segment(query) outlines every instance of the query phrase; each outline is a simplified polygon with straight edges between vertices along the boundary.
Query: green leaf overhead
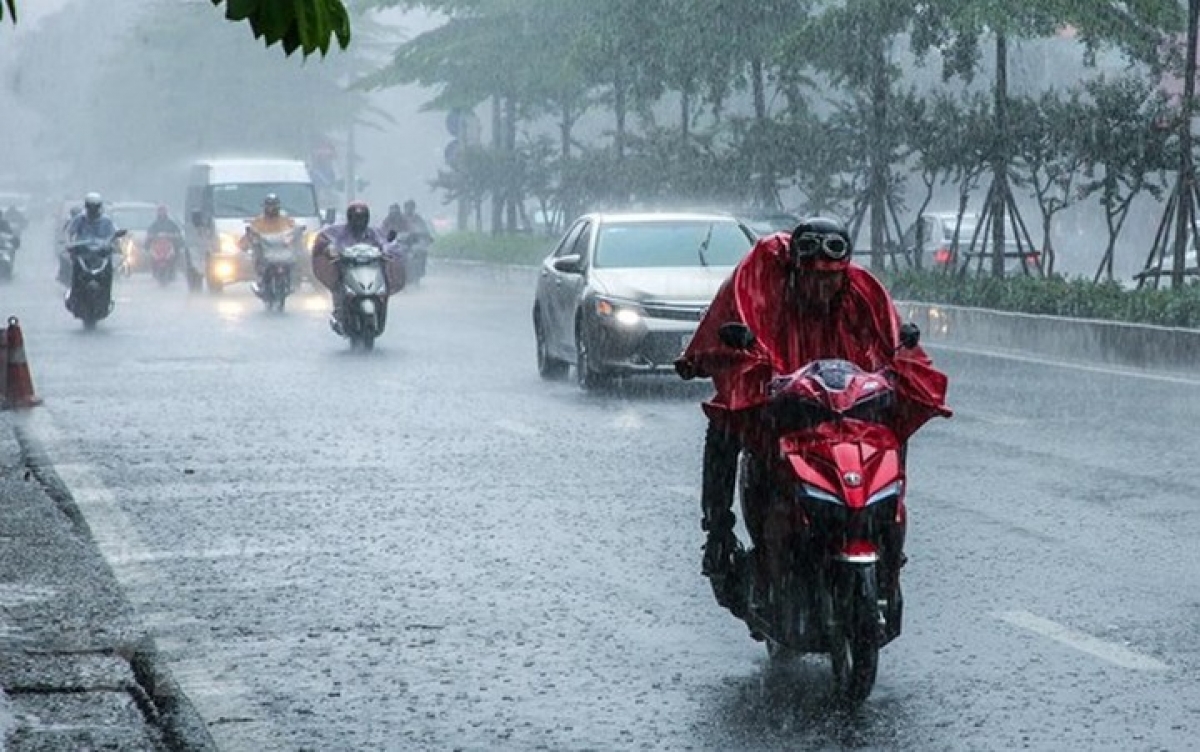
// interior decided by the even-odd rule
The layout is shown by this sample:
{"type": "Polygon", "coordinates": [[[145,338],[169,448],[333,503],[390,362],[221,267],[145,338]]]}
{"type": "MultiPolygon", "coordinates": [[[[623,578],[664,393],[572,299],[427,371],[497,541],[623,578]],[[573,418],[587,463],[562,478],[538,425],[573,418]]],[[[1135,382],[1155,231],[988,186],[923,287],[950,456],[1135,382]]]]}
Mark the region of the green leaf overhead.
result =
{"type": "Polygon", "coordinates": [[[351,36],[351,26],[348,12],[340,0],[292,0],[285,2],[278,0],[212,0],[213,6],[220,6],[224,1],[226,18],[233,21],[245,21],[249,23],[255,37],[264,40],[268,47],[279,42],[288,56],[299,50],[306,56],[316,52],[327,54],[334,39],[343,50],[348,46],[351,36]]]}

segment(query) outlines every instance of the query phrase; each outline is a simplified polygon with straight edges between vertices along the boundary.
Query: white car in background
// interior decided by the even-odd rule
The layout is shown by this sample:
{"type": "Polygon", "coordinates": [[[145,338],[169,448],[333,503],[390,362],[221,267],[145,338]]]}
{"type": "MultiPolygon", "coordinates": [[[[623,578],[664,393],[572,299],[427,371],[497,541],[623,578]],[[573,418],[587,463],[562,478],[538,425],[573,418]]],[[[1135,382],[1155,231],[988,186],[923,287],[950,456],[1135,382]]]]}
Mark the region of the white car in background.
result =
{"type": "Polygon", "coordinates": [[[590,390],[615,376],[672,372],[673,363],[687,345],[719,287],[754,244],[755,234],[734,216],[717,213],[652,213],[590,213],[575,219],[541,266],[532,313],[539,372],[544,379],[562,378],[573,365],[580,387],[590,390]]]}

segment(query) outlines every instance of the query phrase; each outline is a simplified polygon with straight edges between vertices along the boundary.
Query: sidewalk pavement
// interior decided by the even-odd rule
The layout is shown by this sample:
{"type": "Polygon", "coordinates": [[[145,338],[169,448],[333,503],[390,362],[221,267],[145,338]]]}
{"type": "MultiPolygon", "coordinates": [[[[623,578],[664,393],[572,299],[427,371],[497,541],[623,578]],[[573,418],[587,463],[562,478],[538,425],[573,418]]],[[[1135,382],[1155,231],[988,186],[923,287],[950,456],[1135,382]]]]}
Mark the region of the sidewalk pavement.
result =
{"type": "Polygon", "coordinates": [[[112,572],[94,544],[86,522],[28,426],[25,412],[0,411],[0,700],[0,749],[14,752],[103,749],[168,751],[216,749],[208,732],[159,659],[151,636],[143,629],[112,572]]]}

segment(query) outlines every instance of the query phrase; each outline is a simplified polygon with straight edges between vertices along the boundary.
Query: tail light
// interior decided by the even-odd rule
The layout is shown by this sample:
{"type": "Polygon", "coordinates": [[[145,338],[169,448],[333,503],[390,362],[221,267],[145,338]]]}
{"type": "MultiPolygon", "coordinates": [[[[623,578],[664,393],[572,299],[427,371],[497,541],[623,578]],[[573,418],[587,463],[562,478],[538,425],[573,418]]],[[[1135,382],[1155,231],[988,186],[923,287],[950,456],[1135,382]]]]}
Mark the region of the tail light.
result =
{"type": "Polygon", "coordinates": [[[947,265],[951,263],[952,257],[952,251],[947,247],[939,247],[933,253],[933,259],[936,264],[943,265],[947,265]]]}

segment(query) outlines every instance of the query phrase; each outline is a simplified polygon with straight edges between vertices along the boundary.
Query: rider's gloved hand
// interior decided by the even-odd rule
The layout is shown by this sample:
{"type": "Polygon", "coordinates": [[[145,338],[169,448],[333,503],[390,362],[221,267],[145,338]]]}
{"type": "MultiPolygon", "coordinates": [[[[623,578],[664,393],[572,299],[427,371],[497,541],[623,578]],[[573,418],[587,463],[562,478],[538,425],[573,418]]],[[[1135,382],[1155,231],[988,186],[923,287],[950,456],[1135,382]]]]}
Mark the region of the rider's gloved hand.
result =
{"type": "Polygon", "coordinates": [[[911,349],[918,345],[920,338],[920,329],[916,324],[909,322],[901,325],[899,331],[899,340],[901,348],[911,349]]]}
{"type": "Polygon", "coordinates": [[[693,363],[688,359],[682,356],[674,361],[674,369],[681,379],[688,381],[695,379],[701,375],[693,363]]]}
{"type": "Polygon", "coordinates": [[[674,360],[674,369],[681,379],[685,380],[693,380],[696,376],[694,366],[690,361],[682,357],[674,360]]]}

